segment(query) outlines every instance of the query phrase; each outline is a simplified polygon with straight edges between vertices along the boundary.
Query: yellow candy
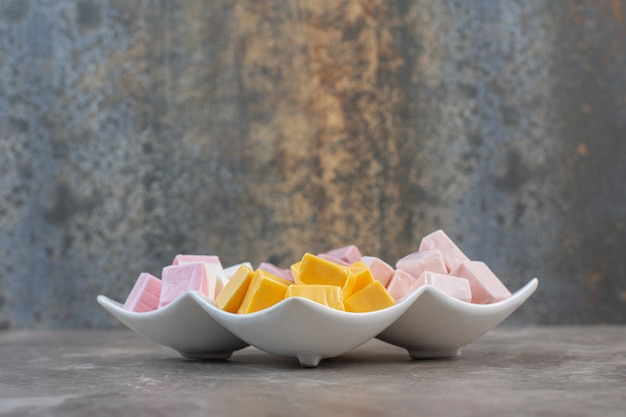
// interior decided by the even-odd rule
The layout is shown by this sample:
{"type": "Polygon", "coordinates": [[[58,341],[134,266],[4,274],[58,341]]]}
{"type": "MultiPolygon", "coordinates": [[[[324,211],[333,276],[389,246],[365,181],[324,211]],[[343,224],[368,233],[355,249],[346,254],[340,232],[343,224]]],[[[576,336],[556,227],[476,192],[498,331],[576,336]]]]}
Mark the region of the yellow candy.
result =
{"type": "Polygon", "coordinates": [[[344,310],[344,306],[342,300],[342,289],[337,286],[330,285],[312,284],[308,285],[304,284],[296,284],[289,286],[286,292],[285,298],[294,297],[298,296],[309,299],[332,308],[340,310],[344,310]]]}
{"type": "Polygon", "coordinates": [[[242,265],[232,277],[217,297],[216,297],[215,302],[216,306],[224,310],[232,313],[236,313],[240,307],[248,289],[254,274],[252,270],[244,265],[242,265]]]}
{"type": "Polygon", "coordinates": [[[349,269],[347,267],[333,263],[311,254],[307,253],[303,256],[299,270],[299,274],[294,278],[295,284],[313,284],[332,285],[342,287],[344,294],[351,294],[354,283],[354,279],[350,279],[349,269]]]}
{"type": "Polygon", "coordinates": [[[290,270],[294,279],[295,282],[296,278],[297,277],[298,277],[300,272],[300,268],[302,263],[302,261],[298,261],[300,262],[295,263],[290,266],[290,270]]]}
{"type": "Polygon", "coordinates": [[[252,313],[269,307],[284,299],[288,286],[294,283],[262,270],[256,270],[251,281],[245,296],[237,312],[241,314],[252,313]]]}
{"type": "Polygon", "coordinates": [[[394,305],[395,301],[380,282],[375,280],[370,269],[363,262],[356,262],[348,267],[331,262],[307,252],[301,260],[290,267],[295,283],[279,277],[263,270],[253,271],[245,266],[240,267],[215,300],[216,305],[226,311],[243,314],[256,312],[272,306],[285,298],[300,296],[335,309],[353,312],[365,312],[378,310],[394,305]]]}
{"type": "Polygon", "coordinates": [[[374,281],[366,286],[362,289],[344,300],[344,306],[346,311],[355,312],[365,312],[383,309],[391,306],[395,304],[395,299],[392,298],[382,284],[378,281],[374,281]]]}
{"type": "Polygon", "coordinates": [[[354,278],[354,283],[352,287],[352,291],[344,296],[346,298],[364,288],[375,280],[372,274],[370,269],[363,263],[358,261],[349,266],[349,270],[351,274],[354,278]]]}

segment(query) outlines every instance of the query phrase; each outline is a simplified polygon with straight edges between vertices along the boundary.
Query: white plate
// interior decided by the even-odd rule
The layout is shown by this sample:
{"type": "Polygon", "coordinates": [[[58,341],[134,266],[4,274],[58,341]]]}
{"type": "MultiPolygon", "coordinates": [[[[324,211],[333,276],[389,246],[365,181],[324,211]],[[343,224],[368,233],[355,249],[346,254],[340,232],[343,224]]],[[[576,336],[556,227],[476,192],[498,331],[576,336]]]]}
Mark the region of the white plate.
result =
{"type": "Polygon", "coordinates": [[[307,299],[299,297],[288,298],[269,308],[250,314],[237,314],[225,312],[206,300],[198,293],[193,293],[200,304],[210,316],[243,340],[262,350],[279,356],[297,358],[303,367],[316,367],[322,359],[338,356],[355,348],[373,338],[404,314],[420,294],[415,293],[393,306],[377,311],[362,313],[354,313],[336,310],[307,299]]]}
{"type": "Polygon", "coordinates": [[[527,300],[534,292],[538,285],[538,279],[534,278],[510,297],[497,303],[480,305],[464,302],[451,297],[431,286],[426,286],[419,289],[421,293],[419,297],[401,317],[376,337],[381,340],[407,349],[411,358],[429,358],[458,356],[463,348],[498,325],[527,300]]]}
{"type": "Polygon", "coordinates": [[[226,359],[235,351],[249,345],[278,356],[297,358],[303,367],[316,367],[322,359],[341,355],[375,337],[406,349],[413,358],[457,356],[467,345],[500,323],[521,305],[536,289],[538,282],[536,278],[507,299],[490,305],[469,304],[453,298],[432,287],[422,287],[393,306],[382,310],[364,313],[352,313],[339,311],[300,297],[289,298],[267,309],[249,314],[234,314],[221,310],[198,292],[187,292],[170,304],[158,310],[145,313],[137,313],[124,310],[121,304],[100,295],[97,302],[132,330],[189,358],[206,359],[226,359]]]}
{"type": "Polygon", "coordinates": [[[163,308],[149,312],[138,313],[129,311],[123,308],[123,305],[102,295],[97,296],[98,303],[129,328],[139,334],[157,343],[176,350],[183,356],[194,359],[226,359],[230,357],[232,352],[249,346],[244,342],[225,329],[200,307],[196,298],[191,292],[187,292],[163,308]]]}

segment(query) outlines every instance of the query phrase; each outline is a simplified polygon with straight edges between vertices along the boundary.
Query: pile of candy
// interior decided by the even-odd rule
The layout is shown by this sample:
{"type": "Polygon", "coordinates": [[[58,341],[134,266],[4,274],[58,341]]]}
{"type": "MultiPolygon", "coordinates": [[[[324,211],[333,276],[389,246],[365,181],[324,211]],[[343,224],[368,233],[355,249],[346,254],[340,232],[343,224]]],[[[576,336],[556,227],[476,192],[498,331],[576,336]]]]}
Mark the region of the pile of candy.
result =
{"type": "Polygon", "coordinates": [[[250,263],[245,263],[223,268],[218,256],[190,255],[177,255],[172,264],[163,268],[161,279],[145,272],[139,276],[124,305],[127,310],[138,312],[148,312],[165,306],[187,291],[198,291],[219,308],[232,313],[245,314],[260,311],[290,297],[303,297],[335,309],[351,312],[366,312],[387,308],[422,286],[427,285],[433,286],[452,297],[465,302],[484,304],[496,302],[511,296],[510,292],[485,263],[469,259],[441,229],[424,237],[421,241],[418,251],[409,254],[397,261],[394,268],[381,259],[371,256],[363,256],[354,244],[317,255],[306,253],[300,261],[291,265],[288,270],[263,261],[254,271],[250,263]]]}

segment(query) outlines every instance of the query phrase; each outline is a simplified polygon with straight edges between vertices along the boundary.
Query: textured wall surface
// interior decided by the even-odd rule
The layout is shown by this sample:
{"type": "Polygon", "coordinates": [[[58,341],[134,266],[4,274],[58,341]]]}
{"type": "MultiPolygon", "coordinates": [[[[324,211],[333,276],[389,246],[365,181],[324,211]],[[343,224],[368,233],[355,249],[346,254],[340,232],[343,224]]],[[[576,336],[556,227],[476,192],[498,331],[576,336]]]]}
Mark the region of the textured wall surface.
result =
{"type": "Polygon", "coordinates": [[[1,0],[0,5],[0,328],[92,327],[117,325],[94,301],[98,293],[123,301],[141,270],[157,274],[178,253],[216,253],[224,263],[271,261],[286,267],[306,251],[317,252],[351,243],[390,262],[416,249],[423,235],[442,227],[470,257],[486,261],[510,289],[517,289],[535,275],[541,280],[537,294],[506,323],[626,323],[626,2],[617,0],[571,1],[301,1],[1,0]]]}

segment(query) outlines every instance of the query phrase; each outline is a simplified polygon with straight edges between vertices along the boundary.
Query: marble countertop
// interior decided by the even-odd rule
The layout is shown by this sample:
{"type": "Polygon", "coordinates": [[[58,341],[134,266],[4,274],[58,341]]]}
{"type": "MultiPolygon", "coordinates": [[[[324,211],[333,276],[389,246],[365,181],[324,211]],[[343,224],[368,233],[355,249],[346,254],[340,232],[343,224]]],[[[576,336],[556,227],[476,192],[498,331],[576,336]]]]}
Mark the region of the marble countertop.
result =
{"type": "Polygon", "coordinates": [[[561,326],[556,327],[504,327],[495,329],[466,348],[459,358],[443,360],[412,360],[403,349],[374,340],[338,358],[323,360],[318,369],[301,368],[296,360],[275,357],[253,348],[237,351],[228,361],[206,362],[190,361],[127,330],[65,331],[0,331],[0,416],[203,416],[243,415],[252,416],[399,416],[403,415],[464,416],[591,416],[626,416],[626,326],[561,326]]]}

